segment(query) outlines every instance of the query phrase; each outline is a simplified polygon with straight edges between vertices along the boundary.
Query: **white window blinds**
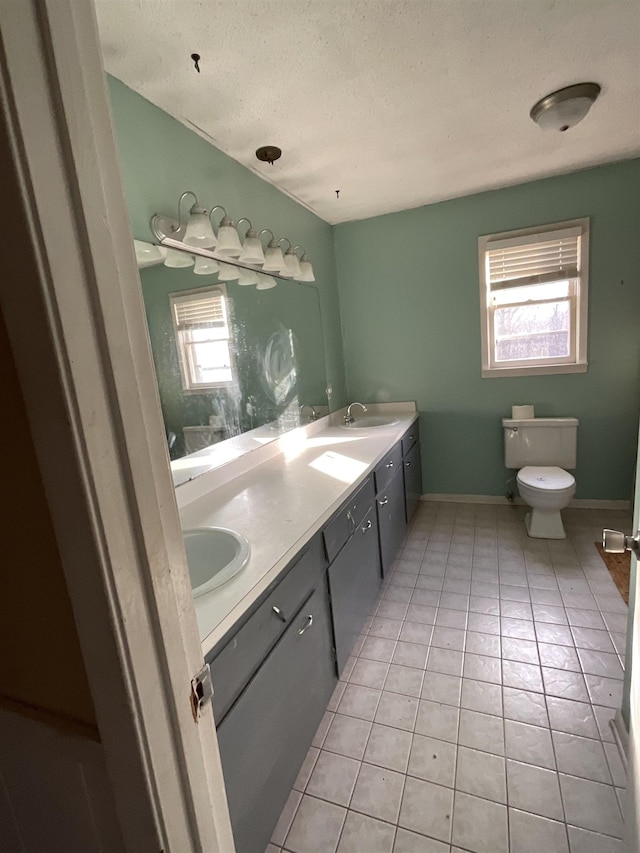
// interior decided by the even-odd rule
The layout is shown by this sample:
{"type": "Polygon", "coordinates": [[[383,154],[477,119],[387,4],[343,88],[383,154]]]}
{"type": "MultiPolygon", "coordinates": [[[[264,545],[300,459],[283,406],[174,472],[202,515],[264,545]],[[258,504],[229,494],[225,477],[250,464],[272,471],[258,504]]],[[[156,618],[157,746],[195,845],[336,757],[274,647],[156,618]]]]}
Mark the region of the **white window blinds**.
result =
{"type": "Polygon", "coordinates": [[[181,331],[217,327],[224,327],[227,322],[223,291],[217,290],[210,290],[201,295],[187,294],[172,297],[172,306],[174,311],[176,330],[181,331]]]}
{"type": "Polygon", "coordinates": [[[572,228],[492,241],[488,242],[486,249],[486,272],[489,289],[494,291],[515,287],[568,280],[577,278],[580,273],[580,249],[581,227],[572,228]]]}

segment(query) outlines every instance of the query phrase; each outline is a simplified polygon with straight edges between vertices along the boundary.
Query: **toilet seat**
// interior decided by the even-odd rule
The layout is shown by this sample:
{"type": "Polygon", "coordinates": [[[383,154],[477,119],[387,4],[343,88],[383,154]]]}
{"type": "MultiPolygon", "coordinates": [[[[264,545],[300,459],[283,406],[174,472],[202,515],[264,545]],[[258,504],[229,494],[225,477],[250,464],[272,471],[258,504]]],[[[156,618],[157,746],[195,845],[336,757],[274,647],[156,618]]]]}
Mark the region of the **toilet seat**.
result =
{"type": "Polygon", "coordinates": [[[530,489],[542,492],[560,492],[575,487],[575,478],[570,473],[563,469],[556,466],[527,466],[518,471],[517,478],[518,483],[523,484],[530,489]]]}

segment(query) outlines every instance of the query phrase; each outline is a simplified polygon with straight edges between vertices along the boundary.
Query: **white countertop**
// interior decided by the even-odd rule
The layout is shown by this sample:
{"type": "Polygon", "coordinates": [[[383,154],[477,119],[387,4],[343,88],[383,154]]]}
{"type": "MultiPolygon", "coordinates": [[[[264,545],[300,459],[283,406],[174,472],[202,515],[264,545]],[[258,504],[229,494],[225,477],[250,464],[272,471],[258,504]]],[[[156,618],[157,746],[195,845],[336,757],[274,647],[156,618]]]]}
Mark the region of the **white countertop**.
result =
{"type": "Polygon", "coordinates": [[[296,554],[326,522],[354,489],[371,471],[418,417],[414,403],[370,405],[369,412],[392,415],[398,423],[361,430],[349,430],[329,424],[329,417],[314,430],[297,429],[281,439],[280,451],[253,468],[225,482],[179,509],[183,529],[212,525],[230,528],[244,535],[250,543],[251,551],[248,563],[240,573],[222,586],[195,600],[197,620],[204,655],[214,646],[278,576],[296,554]]]}

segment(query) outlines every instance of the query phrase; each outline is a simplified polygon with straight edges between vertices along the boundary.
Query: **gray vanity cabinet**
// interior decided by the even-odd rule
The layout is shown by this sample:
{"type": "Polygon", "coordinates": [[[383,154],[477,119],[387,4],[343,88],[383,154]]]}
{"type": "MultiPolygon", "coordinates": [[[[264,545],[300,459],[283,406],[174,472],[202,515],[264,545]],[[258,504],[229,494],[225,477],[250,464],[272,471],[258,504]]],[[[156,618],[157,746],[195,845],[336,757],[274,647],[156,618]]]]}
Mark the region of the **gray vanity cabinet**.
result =
{"type": "Polygon", "coordinates": [[[390,569],[406,533],[405,487],[400,458],[397,469],[391,478],[377,494],[376,503],[379,532],[381,562],[383,574],[387,573],[390,569]]]}
{"type": "Polygon", "coordinates": [[[341,674],[364,623],[370,614],[377,598],[381,582],[381,575],[378,548],[378,528],[375,510],[371,505],[365,516],[357,524],[353,533],[336,558],[329,567],[328,572],[338,673],[341,674]]]}
{"type": "MultiPolygon", "coordinates": [[[[420,447],[419,441],[416,439],[409,445],[409,449],[403,454],[405,496],[406,518],[407,524],[409,524],[417,508],[422,492],[422,471],[420,447]]],[[[405,439],[403,439],[403,451],[405,446],[405,439]]],[[[415,430],[417,436],[417,424],[415,430]]]]}
{"type": "Polygon", "coordinates": [[[267,596],[219,652],[214,651],[210,659],[214,685],[214,711],[218,725],[218,740],[236,849],[240,853],[264,853],[276,824],[337,682],[324,558],[320,537],[316,537],[292,568],[267,596]]]}

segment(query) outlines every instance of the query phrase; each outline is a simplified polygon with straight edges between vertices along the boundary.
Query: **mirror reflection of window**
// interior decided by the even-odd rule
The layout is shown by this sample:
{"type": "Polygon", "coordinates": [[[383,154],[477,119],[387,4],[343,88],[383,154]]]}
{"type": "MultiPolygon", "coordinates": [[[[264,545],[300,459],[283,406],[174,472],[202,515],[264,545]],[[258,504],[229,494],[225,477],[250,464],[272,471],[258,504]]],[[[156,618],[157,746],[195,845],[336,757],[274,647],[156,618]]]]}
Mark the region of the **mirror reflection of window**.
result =
{"type": "Polygon", "coordinates": [[[231,350],[231,339],[226,290],[222,285],[209,288],[170,294],[169,298],[175,334],[183,389],[188,392],[199,393],[205,390],[223,387],[233,384],[236,380],[234,363],[231,350]]]}

